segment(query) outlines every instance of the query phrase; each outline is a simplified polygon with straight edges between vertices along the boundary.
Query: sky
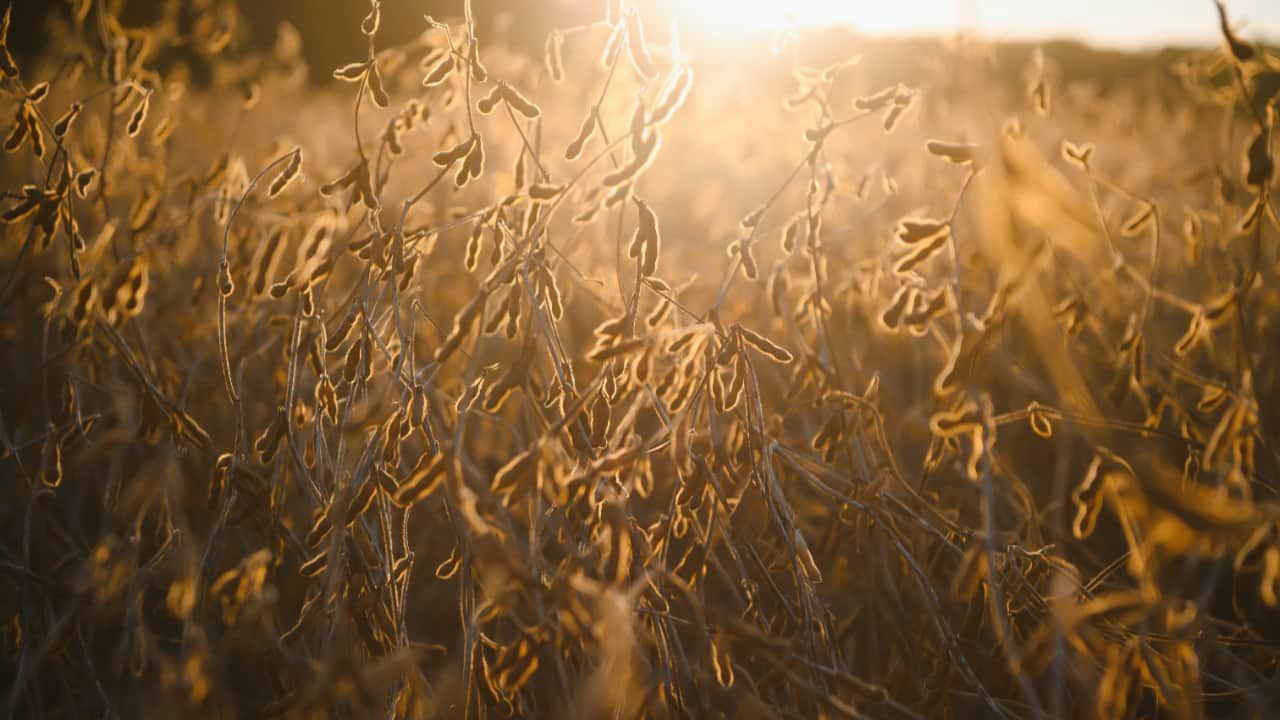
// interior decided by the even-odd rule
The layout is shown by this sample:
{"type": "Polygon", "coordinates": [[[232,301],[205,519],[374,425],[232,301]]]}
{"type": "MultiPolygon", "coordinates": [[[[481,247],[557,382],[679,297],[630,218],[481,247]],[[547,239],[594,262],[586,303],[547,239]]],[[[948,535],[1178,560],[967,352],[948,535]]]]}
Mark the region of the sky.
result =
{"type": "MultiPolygon", "coordinates": [[[[667,0],[686,22],[705,25],[712,22],[724,32],[766,28],[792,13],[800,24],[823,25],[838,21],[872,34],[933,33],[951,34],[961,29],[979,30],[983,35],[1017,39],[1076,38],[1098,45],[1126,48],[1149,47],[1167,44],[1212,45],[1222,41],[1217,26],[1217,13],[1212,0],[783,0],[667,0]]],[[[1228,0],[1228,12],[1238,33],[1247,40],[1280,40],[1280,0],[1228,0]]]]}

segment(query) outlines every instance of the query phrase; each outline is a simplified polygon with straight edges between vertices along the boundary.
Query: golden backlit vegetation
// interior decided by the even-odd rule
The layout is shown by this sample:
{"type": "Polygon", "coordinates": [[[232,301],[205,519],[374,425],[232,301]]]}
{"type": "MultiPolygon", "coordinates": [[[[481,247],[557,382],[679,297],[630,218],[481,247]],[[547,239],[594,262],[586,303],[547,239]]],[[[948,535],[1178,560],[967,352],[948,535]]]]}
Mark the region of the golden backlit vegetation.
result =
{"type": "Polygon", "coordinates": [[[233,2],[167,3],[155,24],[126,28],[104,1],[72,0],[41,55],[20,61],[0,50],[5,113],[0,291],[0,642],[5,711],[13,717],[1172,717],[1266,717],[1280,705],[1280,274],[1272,140],[1280,57],[1238,35],[1224,7],[1221,48],[1126,59],[1060,45],[1035,51],[974,40],[892,42],[786,29],[758,42],[703,47],[650,9],[602,0],[592,23],[559,27],[534,54],[509,37],[535,3],[483,25],[459,2],[456,18],[424,18],[416,41],[384,46],[378,0],[358,28],[368,49],[310,83],[299,32],[285,24],[265,48],[248,43],[233,2]]]}

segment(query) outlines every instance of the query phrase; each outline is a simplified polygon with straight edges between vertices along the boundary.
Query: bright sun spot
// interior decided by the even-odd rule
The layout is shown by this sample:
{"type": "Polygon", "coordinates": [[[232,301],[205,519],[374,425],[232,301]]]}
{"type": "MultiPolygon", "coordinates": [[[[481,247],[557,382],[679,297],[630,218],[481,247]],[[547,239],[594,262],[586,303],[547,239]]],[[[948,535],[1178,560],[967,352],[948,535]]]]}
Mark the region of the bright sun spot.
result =
{"type": "Polygon", "coordinates": [[[938,29],[955,22],[957,0],[667,0],[684,21],[703,30],[724,33],[758,32],[792,24],[802,27],[818,27],[830,25],[848,25],[860,31],[875,34],[896,34],[938,29]]]}

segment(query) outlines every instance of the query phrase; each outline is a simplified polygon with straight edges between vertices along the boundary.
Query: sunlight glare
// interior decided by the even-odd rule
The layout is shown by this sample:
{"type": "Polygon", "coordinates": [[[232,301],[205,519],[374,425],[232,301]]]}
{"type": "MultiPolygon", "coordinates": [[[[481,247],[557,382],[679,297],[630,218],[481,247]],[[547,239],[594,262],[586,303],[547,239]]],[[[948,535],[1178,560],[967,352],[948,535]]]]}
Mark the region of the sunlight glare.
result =
{"type": "Polygon", "coordinates": [[[912,2],[874,0],[671,0],[684,21],[702,30],[722,34],[749,33],[771,30],[789,25],[812,28],[833,25],[848,25],[860,31],[875,34],[909,34],[954,23],[956,6],[953,0],[916,0],[912,2]]]}

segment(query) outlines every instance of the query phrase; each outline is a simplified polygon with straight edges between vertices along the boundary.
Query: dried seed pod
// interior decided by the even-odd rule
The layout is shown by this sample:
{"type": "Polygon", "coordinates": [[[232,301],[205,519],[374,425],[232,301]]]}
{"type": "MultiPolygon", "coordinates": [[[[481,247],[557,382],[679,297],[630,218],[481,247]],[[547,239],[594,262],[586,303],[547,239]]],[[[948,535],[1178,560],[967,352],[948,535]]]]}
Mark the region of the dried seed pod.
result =
{"type": "Polygon", "coordinates": [[[557,282],[552,274],[548,272],[546,275],[547,280],[542,285],[542,293],[546,303],[548,311],[551,315],[552,319],[558,321],[562,319],[564,312],[563,297],[557,282]]]}
{"type": "Polygon", "coordinates": [[[338,325],[327,338],[324,347],[327,352],[334,352],[344,344],[350,335],[351,331],[357,324],[363,314],[358,307],[352,306],[338,325]]]}
{"type": "Polygon", "coordinates": [[[304,577],[316,577],[325,571],[327,567],[328,557],[328,551],[326,549],[320,551],[314,556],[302,564],[299,568],[299,573],[304,577]]]}
{"type": "Polygon", "coordinates": [[[786,271],[785,264],[779,263],[776,269],[771,276],[769,287],[771,306],[776,316],[781,317],[784,313],[789,283],[786,271]]]}
{"type": "Polygon", "coordinates": [[[377,107],[382,108],[388,107],[390,103],[389,95],[385,89],[382,77],[380,71],[376,62],[372,62],[367,76],[368,82],[368,87],[371,99],[377,107]]]}
{"type": "Polygon", "coordinates": [[[347,508],[345,519],[345,525],[349,527],[371,506],[380,483],[374,478],[366,478],[351,498],[347,508]]]}
{"type": "Polygon", "coordinates": [[[74,102],[70,107],[55,123],[53,127],[54,139],[61,141],[67,134],[71,125],[83,110],[83,105],[79,102],[74,102]]]}
{"type": "Polygon", "coordinates": [[[149,288],[149,265],[139,257],[130,267],[122,283],[115,292],[114,307],[118,308],[123,318],[133,318],[140,314],[144,308],[146,298],[149,288]]]}
{"type": "Polygon", "coordinates": [[[477,110],[484,115],[488,115],[492,113],[498,103],[503,99],[504,95],[505,83],[499,83],[486,95],[477,102],[477,110]]]}
{"type": "Polygon", "coordinates": [[[887,107],[893,100],[899,91],[900,86],[892,86],[869,96],[859,98],[854,101],[854,105],[857,110],[868,112],[873,112],[887,107]]]}
{"type": "Polygon", "coordinates": [[[649,123],[653,126],[663,126],[686,101],[693,85],[693,73],[692,68],[685,66],[677,69],[674,76],[665,88],[649,118],[649,123]]]}
{"type": "Polygon", "coordinates": [[[278,229],[269,236],[254,264],[254,268],[250,282],[251,291],[255,297],[262,297],[268,288],[285,244],[286,230],[278,229]]]}
{"type": "Polygon", "coordinates": [[[483,143],[480,137],[476,135],[476,140],[471,150],[467,155],[461,169],[461,173],[465,173],[465,179],[461,182],[456,184],[460,187],[470,180],[478,179],[483,172],[485,155],[483,143]]]}
{"type": "Polygon", "coordinates": [[[311,224],[299,245],[294,266],[300,274],[305,274],[311,271],[329,256],[336,231],[335,220],[332,215],[324,215],[311,224]]]}
{"type": "Polygon", "coordinates": [[[745,230],[753,229],[757,227],[768,207],[767,205],[756,208],[740,221],[740,227],[745,230]]]}
{"type": "Polygon", "coordinates": [[[535,444],[534,446],[518,454],[495,473],[491,485],[491,491],[498,495],[510,494],[516,490],[522,481],[531,479],[537,472],[541,454],[541,448],[535,444]]]}
{"type": "Polygon", "coordinates": [[[431,87],[439,85],[445,81],[453,71],[456,65],[453,54],[448,54],[427,74],[422,83],[424,87],[431,87]]]}
{"type": "Polygon", "coordinates": [[[129,228],[132,232],[140,232],[149,227],[158,213],[161,197],[161,192],[158,188],[148,187],[139,197],[130,213],[129,228]]]}
{"type": "Polygon", "coordinates": [[[98,170],[91,168],[80,172],[75,176],[74,181],[75,189],[78,196],[83,199],[87,197],[88,191],[98,176],[98,170]]]}
{"type": "Polygon", "coordinates": [[[611,341],[601,338],[592,349],[588,351],[586,357],[593,362],[603,363],[616,358],[628,355],[645,346],[648,342],[643,338],[634,338],[617,341],[611,341]]]}
{"type": "Polygon", "coordinates": [[[446,456],[442,453],[431,455],[424,453],[406,481],[397,489],[391,499],[399,507],[408,507],[430,496],[439,486],[441,481],[446,477],[449,466],[446,456]]]}
{"type": "Polygon", "coordinates": [[[7,79],[17,77],[19,70],[16,62],[6,44],[0,42],[0,77],[7,79]]]}
{"type": "Polygon", "coordinates": [[[332,195],[337,192],[353,186],[356,182],[360,173],[361,165],[355,165],[340,177],[322,186],[319,190],[321,195],[328,196],[332,195]]]}
{"type": "Polygon", "coordinates": [[[602,209],[600,205],[596,204],[588,207],[572,219],[574,223],[580,225],[589,225],[594,223],[602,209]]]}
{"type": "Polygon", "coordinates": [[[827,125],[823,127],[809,128],[805,130],[804,135],[805,140],[815,147],[813,149],[820,149],[822,145],[831,132],[835,129],[835,125],[827,125]]]}
{"type": "Polygon", "coordinates": [[[648,327],[652,328],[656,328],[664,322],[669,317],[674,306],[671,302],[664,300],[657,304],[646,318],[645,322],[648,327]]]}
{"type": "Polygon", "coordinates": [[[1261,188],[1267,185],[1274,173],[1274,163],[1270,153],[1270,145],[1271,131],[1270,127],[1263,127],[1255,136],[1248,149],[1246,157],[1246,182],[1250,187],[1261,188]]]}
{"type": "Polygon", "coordinates": [[[711,664],[714,676],[718,684],[723,688],[729,688],[733,686],[735,681],[734,669],[728,647],[728,639],[718,632],[709,642],[711,664]]]}
{"type": "Polygon", "coordinates": [[[949,233],[938,233],[930,240],[915,246],[910,252],[897,261],[894,267],[895,272],[902,274],[908,273],[934,256],[946,245],[949,238],[949,233]]]}
{"type": "Polygon", "coordinates": [[[272,182],[269,187],[268,197],[273,198],[279,195],[298,175],[300,171],[302,162],[302,149],[296,146],[291,152],[291,156],[285,167],[281,172],[272,182]]]}
{"type": "Polygon", "coordinates": [[[564,190],[566,186],[547,183],[535,183],[529,188],[528,193],[531,199],[538,202],[548,202],[558,197],[564,190]]]}
{"type": "Polygon", "coordinates": [[[564,80],[564,71],[562,53],[564,41],[564,34],[558,30],[553,30],[547,37],[544,50],[544,61],[552,81],[558,84],[564,80]]]}
{"type": "Polygon", "coordinates": [[[895,330],[900,327],[902,319],[913,301],[918,291],[911,285],[902,285],[897,290],[890,301],[889,305],[883,312],[880,317],[881,322],[886,329],[895,330]]]}
{"type": "Polygon", "coordinates": [[[903,218],[896,229],[895,237],[901,243],[910,245],[934,240],[939,236],[948,237],[951,231],[950,223],[946,221],[941,221],[924,218],[903,218]]]}
{"type": "Polygon", "coordinates": [[[332,76],[337,79],[349,82],[359,82],[364,78],[369,68],[369,62],[355,62],[338,68],[333,71],[332,76]]]}
{"type": "Polygon", "coordinates": [[[1255,198],[1238,223],[1238,231],[1242,234],[1252,233],[1259,225],[1261,220],[1265,213],[1267,203],[1265,193],[1260,192],[1255,198]]]}
{"type": "Polygon", "coordinates": [[[147,116],[150,104],[150,93],[148,92],[139,103],[131,115],[127,125],[127,133],[128,137],[132,138],[138,135],[147,116]]]}
{"type": "Polygon", "coordinates": [[[484,375],[481,375],[465,385],[462,390],[462,395],[458,396],[458,400],[454,406],[454,412],[461,416],[471,412],[471,405],[475,405],[476,399],[484,395],[485,381],[484,375]]]}
{"type": "Polygon", "coordinates": [[[450,357],[461,345],[462,340],[469,334],[474,326],[487,298],[486,293],[482,290],[459,312],[455,318],[453,326],[449,334],[437,349],[434,357],[435,363],[442,363],[450,357]]]}
{"type": "Polygon", "coordinates": [[[316,404],[323,411],[323,415],[332,423],[336,423],[339,416],[339,404],[336,390],[332,382],[327,375],[323,375],[317,383],[315,388],[316,404]]]}
{"type": "Polygon", "coordinates": [[[931,140],[926,143],[927,150],[932,154],[956,164],[974,164],[977,147],[971,144],[964,144],[948,143],[936,140],[931,140]]]}
{"type": "Polygon", "coordinates": [[[1186,331],[1175,345],[1174,350],[1176,357],[1184,357],[1207,335],[1208,331],[1204,312],[1202,308],[1197,308],[1193,314],[1186,331]]]}
{"type": "Polygon", "coordinates": [[[613,67],[617,61],[626,32],[625,25],[620,23],[611,23],[612,30],[602,50],[600,61],[601,65],[606,69],[613,67]]]}
{"type": "Polygon", "coordinates": [[[287,431],[287,421],[283,412],[275,412],[271,421],[254,443],[254,449],[263,463],[269,463],[275,456],[282,442],[287,431]]]}
{"type": "Polygon", "coordinates": [[[904,316],[901,321],[904,326],[922,331],[928,322],[942,313],[947,305],[947,288],[944,287],[927,296],[918,293],[911,312],[904,316]]]}
{"type": "Polygon", "coordinates": [[[646,104],[644,98],[640,96],[637,100],[632,113],[629,125],[629,132],[630,142],[633,154],[638,157],[642,154],[644,146],[647,140],[647,121],[646,104]]]}
{"type": "Polygon", "coordinates": [[[30,140],[33,152],[37,158],[43,159],[45,152],[45,147],[42,127],[39,121],[36,113],[29,103],[24,103],[22,107],[27,123],[27,129],[26,133],[30,140]]]}
{"type": "Polygon", "coordinates": [[[639,210],[639,221],[629,251],[629,257],[640,259],[641,275],[647,277],[656,273],[660,248],[660,233],[658,219],[656,215],[647,203],[638,199],[634,200],[639,210]]]}
{"type": "Polygon", "coordinates": [[[47,436],[43,444],[43,455],[41,461],[41,481],[47,487],[57,487],[61,484],[63,477],[62,454],[61,443],[53,425],[49,423],[46,432],[47,436]]]}
{"type": "Polygon", "coordinates": [[[620,316],[608,319],[595,328],[594,334],[598,339],[611,341],[625,337],[630,331],[631,318],[629,314],[625,313],[620,316]]]}
{"type": "Polygon", "coordinates": [[[781,244],[782,248],[787,254],[791,254],[797,246],[802,229],[807,218],[804,213],[796,215],[785,227],[781,236],[781,244]]]}
{"type": "Polygon", "coordinates": [[[737,254],[739,258],[744,276],[749,281],[756,281],[759,277],[759,268],[752,249],[749,245],[742,243],[737,246],[737,254]]]}
{"type": "Polygon", "coordinates": [[[361,22],[361,32],[367,36],[373,37],[377,32],[380,26],[380,18],[381,20],[380,10],[381,0],[376,0],[372,3],[370,11],[361,22]]]}
{"type": "Polygon", "coordinates": [[[664,350],[665,354],[674,356],[678,355],[691,346],[695,340],[703,339],[705,336],[694,328],[681,334],[668,343],[664,350]]]}
{"type": "Polygon", "coordinates": [[[1042,115],[1048,115],[1050,107],[1050,96],[1048,86],[1044,78],[1040,77],[1030,86],[1028,92],[1034,104],[1036,111],[1042,115]]]}
{"type": "Polygon", "coordinates": [[[723,411],[727,413],[731,412],[741,403],[745,391],[746,381],[749,371],[745,357],[738,353],[732,377],[725,391],[724,406],[723,411]]]}
{"type": "MultiPolygon", "coordinates": [[[[607,188],[618,188],[622,186],[631,184],[645,171],[649,168],[657,155],[657,150],[661,144],[661,136],[656,132],[650,132],[647,136],[640,147],[636,149],[633,159],[628,163],[603,178],[601,184],[607,188]]],[[[633,134],[633,138],[638,137],[633,134]]]]}
{"type": "Polygon", "coordinates": [[[773,341],[750,329],[740,325],[735,325],[738,336],[748,345],[757,350],[775,362],[786,364],[792,362],[793,358],[792,354],[773,341]]]}
{"type": "Polygon", "coordinates": [[[541,115],[541,111],[539,107],[528,98],[514,88],[508,85],[502,85],[503,89],[503,98],[511,108],[528,119],[536,119],[541,115]]]}
{"type": "Polygon", "coordinates": [[[438,166],[444,168],[448,167],[467,156],[471,151],[477,140],[477,136],[473,135],[449,149],[436,153],[433,157],[433,162],[438,166]]]}
{"type": "Polygon", "coordinates": [[[37,211],[41,205],[40,198],[28,196],[6,210],[0,217],[3,222],[11,224],[18,222],[28,217],[37,211]]]}
{"type": "Polygon", "coordinates": [[[70,316],[72,323],[79,328],[83,328],[89,320],[98,300],[98,292],[97,287],[89,278],[85,277],[75,295],[75,299],[70,316]]]}
{"type": "Polygon", "coordinates": [[[485,412],[492,413],[498,412],[507,399],[522,383],[526,374],[526,370],[517,366],[513,366],[512,370],[505,374],[501,380],[489,386],[486,392],[483,407],[485,412]]]}
{"type": "Polygon", "coordinates": [[[468,237],[468,240],[464,250],[464,268],[469,272],[474,272],[478,266],[478,261],[482,243],[485,227],[482,223],[477,223],[468,237]]]}
{"type": "Polygon", "coordinates": [[[28,137],[30,125],[27,118],[28,106],[23,104],[17,114],[15,119],[15,123],[5,141],[3,147],[6,153],[14,153],[21,147],[28,137]]]}
{"type": "Polygon", "coordinates": [[[272,284],[267,293],[274,299],[282,299],[293,287],[294,279],[291,274],[285,280],[272,284]]]}
{"type": "Polygon", "coordinates": [[[353,342],[349,347],[344,359],[343,366],[342,377],[346,382],[351,383],[355,381],[360,375],[364,347],[364,343],[360,342],[353,342]]]}
{"type": "Polygon", "coordinates": [[[650,80],[656,77],[658,72],[656,65],[648,49],[644,34],[643,24],[637,12],[632,12],[626,16],[626,35],[628,54],[637,73],[645,80],[650,80]]]}
{"type": "MultiPolygon", "coordinates": [[[[371,335],[365,334],[361,339],[362,350],[361,355],[360,377],[366,385],[373,379],[374,361],[373,343],[371,335]]],[[[308,285],[303,291],[304,299],[309,300],[311,293],[311,289],[308,285]]]]}
{"type": "Polygon", "coordinates": [[[796,554],[800,562],[803,573],[807,581],[812,584],[818,584],[822,582],[822,574],[799,528],[793,528],[793,544],[796,549],[796,554]]]}
{"type": "Polygon", "coordinates": [[[479,56],[479,45],[472,39],[468,47],[468,63],[471,73],[472,81],[478,83],[486,82],[488,78],[487,68],[481,62],[479,56]]]}
{"type": "Polygon", "coordinates": [[[892,133],[896,128],[898,123],[905,113],[909,105],[905,104],[895,104],[884,114],[882,125],[886,133],[892,133]]]}
{"type": "Polygon", "coordinates": [[[25,99],[27,103],[38,104],[48,96],[50,85],[46,80],[45,82],[40,82],[33,86],[28,90],[25,99]]]}
{"type": "Polygon", "coordinates": [[[1247,62],[1255,57],[1256,52],[1253,46],[1239,39],[1231,29],[1225,6],[1221,0],[1215,0],[1219,18],[1221,32],[1232,56],[1238,62],[1247,62]]]}

